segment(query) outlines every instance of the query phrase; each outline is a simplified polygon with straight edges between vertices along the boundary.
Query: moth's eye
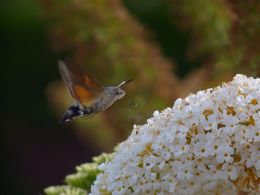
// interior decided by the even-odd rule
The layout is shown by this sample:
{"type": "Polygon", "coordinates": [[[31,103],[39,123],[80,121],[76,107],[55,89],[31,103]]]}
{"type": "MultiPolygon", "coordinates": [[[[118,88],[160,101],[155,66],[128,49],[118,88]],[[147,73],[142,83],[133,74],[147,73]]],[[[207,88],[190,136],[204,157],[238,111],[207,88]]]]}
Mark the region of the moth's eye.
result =
{"type": "Polygon", "coordinates": [[[119,90],[117,90],[116,93],[116,95],[122,95],[123,93],[123,91],[119,90]]]}

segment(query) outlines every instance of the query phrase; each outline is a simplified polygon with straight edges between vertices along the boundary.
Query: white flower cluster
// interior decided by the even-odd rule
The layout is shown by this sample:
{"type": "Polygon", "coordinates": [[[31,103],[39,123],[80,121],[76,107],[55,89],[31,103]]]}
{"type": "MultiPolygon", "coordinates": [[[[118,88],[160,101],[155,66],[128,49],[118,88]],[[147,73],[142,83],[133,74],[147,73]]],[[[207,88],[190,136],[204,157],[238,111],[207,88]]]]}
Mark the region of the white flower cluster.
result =
{"type": "Polygon", "coordinates": [[[227,194],[231,195],[240,192],[247,192],[250,194],[260,194],[260,79],[248,78],[242,75],[237,75],[234,80],[228,83],[224,83],[219,87],[198,92],[183,99],[177,99],[174,104],[173,108],[167,108],[160,113],[155,111],[152,118],[148,119],[146,124],[142,126],[134,126],[134,130],[127,140],[119,145],[118,149],[111,162],[105,163],[99,166],[103,172],[99,174],[91,189],[91,194],[110,194],[114,195],[125,194],[171,194],[180,195],[227,194]]]}

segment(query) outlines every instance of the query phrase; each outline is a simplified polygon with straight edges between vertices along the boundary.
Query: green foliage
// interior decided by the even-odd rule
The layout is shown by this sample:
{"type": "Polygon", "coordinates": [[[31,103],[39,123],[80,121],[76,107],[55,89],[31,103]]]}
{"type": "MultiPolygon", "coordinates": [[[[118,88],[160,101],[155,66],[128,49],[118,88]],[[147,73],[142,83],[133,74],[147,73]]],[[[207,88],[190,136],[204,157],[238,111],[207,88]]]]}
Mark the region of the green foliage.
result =
{"type": "MultiPolygon", "coordinates": [[[[94,157],[93,158],[93,162],[99,165],[100,164],[101,164],[107,161],[110,161],[112,158],[113,153],[107,154],[109,153],[102,153],[101,155],[94,157]]],[[[116,150],[117,147],[116,146],[114,150],[116,150]]]]}
{"type": "Polygon", "coordinates": [[[70,186],[66,186],[64,185],[62,186],[53,186],[49,187],[44,190],[45,194],[50,195],[62,195],[60,194],[65,195],[86,195],[87,193],[87,191],[80,188],[70,186]]]}
{"type": "Polygon", "coordinates": [[[230,14],[227,5],[223,1],[219,1],[211,0],[213,1],[201,0],[194,1],[190,0],[185,0],[183,1],[173,1],[173,7],[174,13],[182,19],[183,23],[178,25],[183,25],[189,29],[193,32],[193,39],[199,39],[199,42],[197,42],[196,49],[200,52],[216,52],[221,49],[229,43],[229,32],[231,23],[230,18],[230,14]]]}
{"type": "MultiPolygon", "coordinates": [[[[142,21],[150,26],[156,33],[163,25],[164,29],[157,36],[159,41],[162,42],[164,37],[172,47],[168,47],[167,56],[173,56],[177,63],[177,70],[182,69],[185,75],[194,71],[188,64],[184,63],[186,60],[196,64],[196,68],[202,70],[206,70],[210,78],[205,77],[205,83],[211,79],[220,80],[220,76],[231,75],[239,72],[249,75],[257,76],[260,73],[259,64],[260,59],[259,54],[260,49],[259,44],[255,44],[259,42],[260,24],[259,26],[260,15],[260,1],[254,0],[247,1],[241,0],[234,1],[230,0],[199,0],[195,1],[191,0],[154,0],[150,1],[142,0],[138,1],[124,0],[132,12],[142,21]],[[183,45],[185,45],[185,50],[181,56],[179,54],[183,45]],[[168,32],[172,29],[173,31],[168,36],[163,32],[168,32]],[[186,42],[183,36],[186,32],[188,35],[186,42]],[[174,29],[178,29],[181,33],[175,33],[174,29]],[[177,48],[175,51],[173,44],[177,48]],[[167,22],[172,24],[165,25],[167,22]]],[[[188,81],[192,78],[187,76],[188,81]]]]}
{"type": "Polygon", "coordinates": [[[84,189],[90,189],[91,185],[94,181],[97,175],[100,171],[97,168],[97,164],[95,163],[87,163],[76,167],[76,171],[78,171],[74,174],[71,174],[67,176],[66,175],[65,181],[68,185],[78,187],[84,189]]]}
{"type": "Polygon", "coordinates": [[[190,32],[192,40],[189,53],[191,58],[203,58],[204,67],[211,66],[211,72],[219,78],[219,74],[233,73],[242,72],[248,74],[255,74],[255,72],[260,69],[255,65],[259,63],[259,53],[260,49],[259,44],[255,44],[258,40],[260,30],[259,26],[260,10],[260,1],[245,1],[241,0],[237,1],[223,0],[213,0],[209,1],[205,0],[196,0],[198,1],[186,0],[182,1],[172,0],[172,12],[175,17],[173,20],[179,27],[190,32]],[[244,66],[246,61],[247,67],[245,68],[244,66]]]}
{"type": "Polygon", "coordinates": [[[91,163],[87,163],[80,165],[76,167],[76,173],[72,174],[69,175],[65,177],[65,181],[66,185],[58,186],[53,186],[49,187],[44,190],[45,194],[50,195],[60,195],[58,194],[67,195],[80,195],[85,194],[90,190],[91,186],[95,180],[97,175],[101,172],[98,168],[98,165],[107,161],[110,161],[112,157],[112,154],[103,153],[103,154],[93,158],[93,162],[91,163]]]}

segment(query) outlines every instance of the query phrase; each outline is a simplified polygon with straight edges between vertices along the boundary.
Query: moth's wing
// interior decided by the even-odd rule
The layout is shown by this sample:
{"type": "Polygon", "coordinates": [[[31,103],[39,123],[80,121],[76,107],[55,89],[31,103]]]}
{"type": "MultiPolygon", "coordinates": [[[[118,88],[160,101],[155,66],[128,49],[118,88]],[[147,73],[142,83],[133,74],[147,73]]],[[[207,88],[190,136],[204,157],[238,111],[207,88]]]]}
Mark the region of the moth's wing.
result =
{"type": "Polygon", "coordinates": [[[105,93],[102,87],[101,87],[87,74],[83,72],[80,68],[75,66],[75,65],[64,63],[63,61],[59,61],[58,64],[61,76],[70,94],[80,105],[84,105],[87,106],[91,104],[96,98],[104,93],[105,93]]]}

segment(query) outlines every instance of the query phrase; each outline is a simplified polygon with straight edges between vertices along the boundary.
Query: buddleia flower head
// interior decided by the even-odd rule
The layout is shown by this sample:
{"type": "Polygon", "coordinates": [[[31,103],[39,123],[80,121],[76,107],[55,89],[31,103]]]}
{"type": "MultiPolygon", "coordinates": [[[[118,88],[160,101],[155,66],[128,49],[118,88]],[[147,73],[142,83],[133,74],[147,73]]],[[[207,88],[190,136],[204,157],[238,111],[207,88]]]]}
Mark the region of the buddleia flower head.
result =
{"type": "Polygon", "coordinates": [[[236,194],[239,192],[250,192],[250,194],[259,194],[260,174],[260,79],[249,78],[242,75],[237,75],[230,83],[224,83],[220,86],[213,89],[209,89],[192,94],[183,99],[177,99],[172,108],[167,108],[161,112],[155,111],[152,117],[143,125],[135,125],[131,134],[126,141],[120,144],[111,161],[103,163],[98,167],[103,172],[98,175],[91,189],[91,194],[175,194],[179,195],[196,194],[236,194]]]}

